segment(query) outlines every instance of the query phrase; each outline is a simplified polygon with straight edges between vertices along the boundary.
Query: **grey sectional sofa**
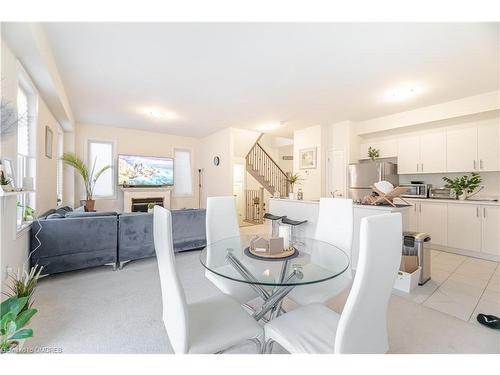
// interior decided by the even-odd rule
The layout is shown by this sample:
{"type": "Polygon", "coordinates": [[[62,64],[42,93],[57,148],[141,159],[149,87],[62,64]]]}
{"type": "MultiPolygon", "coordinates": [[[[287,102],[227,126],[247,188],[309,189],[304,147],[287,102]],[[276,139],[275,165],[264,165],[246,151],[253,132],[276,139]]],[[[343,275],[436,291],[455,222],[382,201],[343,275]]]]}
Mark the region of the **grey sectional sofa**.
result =
{"type": "MultiPolygon", "coordinates": [[[[43,274],[50,274],[104,265],[121,266],[129,261],[149,257],[155,256],[153,240],[153,215],[146,213],[134,213],[118,214],[114,212],[98,212],[94,213],[80,212],[73,212],[68,207],[56,210],[51,210],[40,217],[33,223],[31,233],[31,251],[35,250],[30,258],[31,265],[39,264],[44,266],[43,274]]],[[[178,252],[203,248],[206,244],[205,223],[205,210],[201,209],[172,210],[174,251],[178,252]]]]}

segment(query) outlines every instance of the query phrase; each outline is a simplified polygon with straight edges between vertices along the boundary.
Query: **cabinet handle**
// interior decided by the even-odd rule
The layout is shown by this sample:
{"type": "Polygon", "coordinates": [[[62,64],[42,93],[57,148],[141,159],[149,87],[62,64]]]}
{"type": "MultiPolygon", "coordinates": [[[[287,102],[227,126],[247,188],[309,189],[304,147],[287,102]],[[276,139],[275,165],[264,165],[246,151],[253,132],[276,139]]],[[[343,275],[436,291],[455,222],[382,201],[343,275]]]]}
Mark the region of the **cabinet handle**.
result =
{"type": "Polygon", "coordinates": [[[421,172],[425,171],[424,170],[424,166],[422,162],[421,164],[421,172]]]}
{"type": "Polygon", "coordinates": [[[416,168],[417,173],[419,170],[419,163],[417,163],[416,166],[417,170],[416,168]]]}
{"type": "Polygon", "coordinates": [[[473,160],[473,170],[476,170],[476,160],[473,160]]]}
{"type": "Polygon", "coordinates": [[[483,217],[486,218],[486,207],[483,207],[483,217]]]}
{"type": "Polygon", "coordinates": [[[420,202],[419,207],[419,211],[421,214],[422,211],[422,207],[421,209],[422,206],[420,202]]]}
{"type": "Polygon", "coordinates": [[[479,164],[479,168],[482,169],[483,169],[483,161],[484,160],[480,159],[479,164]]]}
{"type": "Polygon", "coordinates": [[[479,217],[479,207],[476,207],[476,216],[479,217]]]}

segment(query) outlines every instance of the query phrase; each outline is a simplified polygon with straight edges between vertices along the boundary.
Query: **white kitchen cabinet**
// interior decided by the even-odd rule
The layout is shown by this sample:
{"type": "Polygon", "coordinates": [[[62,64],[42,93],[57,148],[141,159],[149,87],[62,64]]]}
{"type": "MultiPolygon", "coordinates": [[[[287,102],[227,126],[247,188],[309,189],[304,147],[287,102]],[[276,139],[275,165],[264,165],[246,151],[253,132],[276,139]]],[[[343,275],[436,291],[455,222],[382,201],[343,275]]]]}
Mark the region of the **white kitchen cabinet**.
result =
{"type": "Polygon", "coordinates": [[[447,245],[447,203],[425,202],[420,202],[418,206],[418,231],[428,233],[431,235],[431,243],[433,244],[445,246],[447,245]]]}
{"type": "Polygon", "coordinates": [[[481,206],[482,222],[482,240],[481,251],[485,253],[495,255],[500,257],[500,206],[481,206]]]}
{"type": "Polygon", "coordinates": [[[500,171],[500,156],[499,152],[500,144],[500,133],[497,121],[493,121],[477,126],[477,158],[476,169],[479,171],[500,171]]]}
{"type": "Polygon", "coordinates": [[[420,173],[437,173],[446,171],[446,160],[447,156],[446,151],[446,132],[437,132],[426,134],[420,136],[420,173]]]}
{"type": "Polygon", "coordinates": [[[474,125],[470,127],[457,129],[452,129],[447,131],[447,165],[446,172],[470,172],[476,170],[477,158],[477,129],[474,125]]]}
{"type": "MultiPolygon", "coordinates": [[[[423,232],[431,234],[431,244],[446,246],[447,242],[447,204],[439,202],[427,202],[407,200],[412,206],[408,211],[408,219],[404,231],[423,232]]],[[[403,204],[405,203],[398,198],[394,203],[403,204]]]]}
{"type": "Polygon", "coordinates": [[[398,139],[398,174],[414,174],[419,173],[420,163],[420,136],[411,136],[398,139]]]}
{"type": "Polygon", "coordinates": [[[359,151],[359,159],[364,160],[369,159],[368,152],[369,147],[371,147],[379,150],[379,158],[385,158],[396,157],[398,153],[398,144],[396,139],[385,140],[372,142],[365,142],[360,144],[359,151]]]}
{"type": "Polygon", "coordinates": [[[434,132],[415,136],[403,137],[398,140],[398,174],[405,174],[437,173],[446,171],[446,132],[434,132]]]}
{"type": "Polygon", "coordinates": [[[398,144],[397,139],[391,139],[387,140],[384,140],[379,142],[380,153],[380,157],[383,158],[397,157],[398,153],[398,144]]]}
{"type": "Polygon", "coordinates": [[[460,249],[479,252],[481,249],[481,239],[482,235],[481,224],[481,211],[479,205],[467,204],[459,204],[448,204],[448,211],[447,223],[448,233],[448,242],[447,246],[460,249]]]}

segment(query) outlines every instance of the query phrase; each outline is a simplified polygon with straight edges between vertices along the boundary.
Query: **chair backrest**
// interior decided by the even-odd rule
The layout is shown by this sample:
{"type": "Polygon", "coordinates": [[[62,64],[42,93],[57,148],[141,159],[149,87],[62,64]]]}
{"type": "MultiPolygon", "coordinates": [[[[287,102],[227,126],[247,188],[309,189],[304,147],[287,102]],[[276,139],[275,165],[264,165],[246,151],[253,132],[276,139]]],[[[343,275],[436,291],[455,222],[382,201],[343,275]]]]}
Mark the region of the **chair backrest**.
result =
{"type": "Polygon", "coordinates": [[[388,349],[387,326],[387,309],[393,286],[400,264],[402,248],[402,217],[400,213],[393,213],[366,217],[361,220],[360,237],[360,250],[357,270],[351,290],[339,322],[335,340],[335,353],[385,353],[388,349]]]}
{"type": "Polygon", "coordinates": [[[351,258],[352,237],[353,229],[353,203],[351,199],[329,198],[320,198],[319,213],[315,236],[316,239],[322,241],[335,245],[344,251],[351,258]]]}
{"type": "Polygon", "coordinates": [[[153,210],[153,228],[154,244],[158,266],[161,287],[163,311],[163,320],[171,345],[176,353],[186,353],[188,349],[188,316],[186,298],[176,270],[172,237],[172,219],[171,212],[163,207],[155,206],[153,210]]]}
{"type": "Polygon", "coordinates": [[[220,197],[207,197],[206,222],[206,227],[207,245],[217,241],[231,237],[240,236],[236,207],[235,196],[222,196],[220,197]]]}

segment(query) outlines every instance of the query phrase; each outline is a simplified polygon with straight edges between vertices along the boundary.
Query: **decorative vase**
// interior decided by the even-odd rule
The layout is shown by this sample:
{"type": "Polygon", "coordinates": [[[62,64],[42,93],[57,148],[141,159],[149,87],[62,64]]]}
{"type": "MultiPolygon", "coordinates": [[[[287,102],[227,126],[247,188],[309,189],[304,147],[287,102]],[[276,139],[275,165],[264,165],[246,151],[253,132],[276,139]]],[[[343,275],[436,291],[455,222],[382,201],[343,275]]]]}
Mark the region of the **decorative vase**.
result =
{"type": "Polygon", "coordinates": [[[290,192],[288,196],[290,200],[294,200],[295,198],[295,194],[294,192],[290,192]]]}
{"type": "Polygon", "coordinates": [[[13,189],[11,185],[9,184],[5,185],[1,185],[2,188],[4,192],[12,192],[13,189]]]}
{"type": "Polygon", "coordinates": [[[465,193],[463,193],[458,196],[459,200],[463,201],[466,200],[467,196],[467,194],[465,193]]]}
{"type": "Polygon", "coordinates": [[[95,200],[91,199],[87,199],[85,202],[85,209],[87,212],[91,212],[94,211],[95,204],[95,200]]]}

